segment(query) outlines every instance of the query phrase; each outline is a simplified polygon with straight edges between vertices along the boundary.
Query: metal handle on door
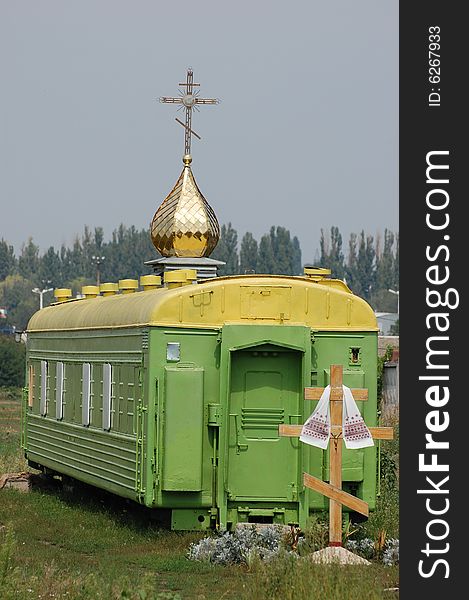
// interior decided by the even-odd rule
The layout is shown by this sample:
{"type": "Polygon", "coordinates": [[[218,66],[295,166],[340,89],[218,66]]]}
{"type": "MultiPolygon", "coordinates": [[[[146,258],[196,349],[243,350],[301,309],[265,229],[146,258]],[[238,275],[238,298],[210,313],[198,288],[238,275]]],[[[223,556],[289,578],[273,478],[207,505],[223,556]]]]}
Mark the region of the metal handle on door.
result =
{"type": "Polygon", "coordinates": [[[239,419],[240,416],[237,414],[230,414],[230,417],[235,417],[236,438],[237,454],[239,454],[241,450],[247,450],[248,448],[248,444],[238,442],[243,437],[244,437],[242,433],[240,424],[239,419]]]}

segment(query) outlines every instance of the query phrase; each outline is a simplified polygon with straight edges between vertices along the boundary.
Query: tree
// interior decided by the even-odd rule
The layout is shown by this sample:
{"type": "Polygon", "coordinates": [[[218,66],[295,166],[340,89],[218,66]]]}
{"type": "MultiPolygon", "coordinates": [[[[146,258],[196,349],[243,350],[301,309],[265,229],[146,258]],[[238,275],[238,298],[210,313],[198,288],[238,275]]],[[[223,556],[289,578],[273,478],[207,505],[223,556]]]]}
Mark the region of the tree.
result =
{"type": "Polygon", "coordinates": [[[291,239],[289,230],[281,226],[272,226],[268,234],[262,235],[259,246],[250,232],[246,233],[242,240],[240,256],[240,267],[241,273],[253,270],[258,273],[273,274],[300,275],[302,270],[300,245],[297,236],[291,239]]]}
{"type": "Polygon", "coordinates": [[[82,287],[88,285],[95,285],[97,281],[93,278],[89,278],[81,276],[69,280],[68,279],[62,287],[71,289],[72,297],[76,297],[79,293],[81,295],[82,287]]]}
{"type": "Polygon", "coordinates": [[[325,265],[328,260],[330,249],[329,244],[329,240],[321,227],[320,248],[320,252],[319,263],[321,267],[325,267],[325,265]]]}
{"type": "Polygon", "coordinates": [[[221,276],[228,275],[233,275],[239,273],[239,262],[237,250],[237,234],[236,230],[232,228],[230,221],[227,226],[222,224],[220,235],[220,239],[212,255],[213,259],[224,261],[226,264],[219,269],[219,273],[221,276]]]}
{"type": "Polygon", "coordinates": [[[261,237],[259,245],[257,268],[258,273],[270,274],[275,273],[276,265],[272,245],[272,239],[270,235],[266,234],[261,237]]]}
{"type": "Polygon", "coordinates": [[[289,275],[293,275],[293,249],[290,237],[290,233],[286,228],[279,226],[276,227],[272,226],[270,232],[271,243],[275,264],[274,269],[270,272],[280,274],[289,275]]]}
{"type": "Polygon", "coordinates": [[[347,284],[351,290],[358,294],[357,290],[361,288],[358,276],[357,253],[357,236],[355,233],[351,233],[349,240],[348,258],[345,270],[345,275],[347,284]]]}
{"type": "Polygon", "coordinates": [[[84,268],[83,252],[80,240],[78,236],[76,236],[72,248],[65,248],[65,246],[61,247],[60,255],[62,266],[62,274],[63,280],[60,285],[60,287],[67,287],[67,283],[73,278],[83,276],[84,268]]]}
{"type": "Polygon", "coordinates": [[[393,251],[394,241],[394,234],[385,228],[384,237],[384,244],[382,252],[378,254],[376,250],[376,285],[377,289],[388,289],[394,285],[395,276],[394,257],[393,251]]]}
{"type": "Polygon", "coordinates": [[[61,282],[61,286],[73,276],[73,268],[70,249],[66,247],[62,244],[59,255],[61,264],[61,270],[63,281],[61,282]]]}
{"type": "Polygon", "coordinates": [[[386,289],[382,288],[380,289],[376,288],[372,293],[369,299],[370,304],[372,305],[375,310],[384,312],[395,313],[397,312],[397,296],[392,294],[386,289]]]}
{"type": "Polygon", "coordinates": [[[330,232],[330,239],[326,238],[323,228],[321,230],[320,247],[321,251],[320,262],[320,266],[331,269],[332,278],[343,279],[345,275],[344,255],[342,249],[342,237],[337,226],[332,226],[330,232]]]}
{"type": "Polygon", "coordinates": [[[32,293],[32,289],[35,284],[30,280],[25,278],[20,275],[10,275],[2,282],[0,282],[0,305],[7,308],[7,316],[6,323],[15,327],[19,330],[25,330],[29,320],[33,313],[39,309],[38,296],[32,293]]]}
{"type": "Polygon", "coordinates": [[[20,342],[16,342],[13,337],[0,335],[0,387],[7,386],[12,386],[19,387],[24,386],[25,376],[25,360],[26,350],[24,344],[20,342]]]}
{"type": "Polygon", "coordinates": [[[149,272],[149,268],[144,266],[144,262],[150,260],[159,256],[152,244],[149,231],[144,229],[139,231],[133,226],[127,227],[122,223],[112,234],[112,239],[110,243],[102,245],[100,253],[106,257],[102,267],[102,281],[116,281],[122,278],[138,278],[140,274],[145,274],[149,272]]]}
{"type": "Polygon", "coordinates": [[[243,274],[247,272],[257,272],[258,252],[258,245],[252,234],[250,232],[246,232],[242,239],[240,251],[240,273],[243,274]]]}
{"type": "Polygon", "coordinates": [[[4,280],[8,275],[12,275],[16,268],[16,258],[14,254],[13,246],[7,244],[7,242],[2,238],[0,242],[0,281],[4,280]]]}
{"type": "Polygon", "coordinates": [[[355,293],[370,301],[372,290],[375,291],[375,251],[373,245],[373,236],[367,235],[367,237],[362,229],[359,243],[357,261],[357,288],[360,288],[355,293]]]}
{"type": "Polygon", "coordinates": [[[62,271],[62,265],[59,254],[55,251],[54,247],[51,246],[43,256],[39,259],[39,274],[40,284],[45,287],[62,287],[63,278],[62,271]]]}
{"type": "Polygon", "coordinates": [[[292,241],[293,256],[292,257],[292,275],[300,275],[303,273],[302,264],[302,257],[300,245],[299,240],[295,235],[292,241]]]}
{"type": "Polygon", "coordinates": [[[27,243],[23,244],[18,262],[18,271],[21,276],[34,282],[35,285],[39,283],[38,271],[39,269],[39,250],[38,246],[34,244],[32,238],[30,237],[27,243]]]}

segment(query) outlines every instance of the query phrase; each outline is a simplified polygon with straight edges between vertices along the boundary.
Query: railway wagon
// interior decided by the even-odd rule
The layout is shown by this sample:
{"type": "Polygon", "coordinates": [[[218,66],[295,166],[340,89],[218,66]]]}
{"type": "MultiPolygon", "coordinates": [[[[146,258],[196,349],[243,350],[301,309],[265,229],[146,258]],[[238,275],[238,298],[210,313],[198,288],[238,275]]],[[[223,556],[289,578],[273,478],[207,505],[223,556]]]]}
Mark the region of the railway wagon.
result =
{"type": "MultiPolygon", "coordinates": [[[[30,465],[48,472],[69,476],[170,515],[172,529],[201,530],[216,526],[229,529],[240,523],[255,522],[305,525],[312,511],[327,509],[327,499],[303,486],[303,471],[328,481],[328,452],[302,444],[297,438],[279,437],[278,424],[303,424],[316,404],[304,398],[304,387],[328,385],[330,364],[344,364],[344,385],[369,389],[369,401],[358,403],[368,426],[376,425],[377,325],[371,306],[351,292],[343,282],[322,276],[319,270],[306,269],[303,277],[260,275],[221,277],[194,283],[179,273],[180,287],[174,287],[168,272],[165,284],[156,289],[65,301],[43,309],[32,316],[28,328],[27,372],[28,380],[23,413],[23,448],[30,465]]],[[[372,510],[375,504],[377,449],[343,450],[343,488],[366,501],[372,510]]]]}

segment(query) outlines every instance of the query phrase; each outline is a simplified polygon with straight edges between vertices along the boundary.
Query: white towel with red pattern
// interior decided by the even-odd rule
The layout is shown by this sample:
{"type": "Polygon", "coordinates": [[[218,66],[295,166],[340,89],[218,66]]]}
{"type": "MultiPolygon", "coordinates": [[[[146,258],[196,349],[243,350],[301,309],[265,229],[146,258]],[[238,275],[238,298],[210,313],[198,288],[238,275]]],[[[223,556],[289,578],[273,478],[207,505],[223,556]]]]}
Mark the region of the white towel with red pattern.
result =
{"type": "Polygon", "coordinates": [[[329,442],[331,425],[330,418],[330,385],[328,385],[322,394],[315,409],[303,426],[301,431],[300,440],[306,443],[323,449],[327,448],[329,442]]]}
{"type": "Polygon", "coordinates": [[[354,399],[350,388],[343,386],[343,400],[342,423],[342,433],[346,447],[347,448],[355,449],[374,446],[374,442],[371,433],[366,425],[354,399]]]}
{"type": "MultiPolygon", "coordinates": [[[[355,449],[373,446],[374,442],[371,434],[362,417],[353,397],[351,390],[347,386],[343,386],[342,434],[346,448],[355,449]]],[[[315,409],[303,426],[300,437],[300,441],[322,449],[326,449],[328,445],[331,431],[330,412],[330,384],[324,390],[315,409]]]]}

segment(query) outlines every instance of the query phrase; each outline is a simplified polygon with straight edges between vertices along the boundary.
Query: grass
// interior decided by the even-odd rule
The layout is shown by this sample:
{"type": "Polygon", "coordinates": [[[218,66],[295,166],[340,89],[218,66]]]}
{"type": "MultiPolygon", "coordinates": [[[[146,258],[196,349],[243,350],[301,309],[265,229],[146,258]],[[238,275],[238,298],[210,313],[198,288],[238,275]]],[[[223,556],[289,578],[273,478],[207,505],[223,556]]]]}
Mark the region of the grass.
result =
{"type": "MultiPolygon", "coordinates": [[[[121,499],[82,485],[72,489],[63,487],[56,480],[48,481],[38,476],[31,492],[26,494],[10,489],[0,490],[0,596],[2,600],[19,599],[66,599],[198,600],[273,600],[277,599],[314,600],[370,600],[397,597],[390,589],[397,586],[398,570],[377,564],[367,567],[327,567],[310,564],[307,558],[296,559],[286,556],[265,564],[255,562],[249,566],[241,565],[222,566],[190,561],[185,558],[190,544],[200,539],[202,534],[173,532],[157,527],[150,511],[121,499]]],[[[20,427],[20,394],[14,390],[0,390],[0,473],[23,471],[26,465],[19,449],[20,427]]],[[[323,535],[322,526],[318,521],[311,528],[323,535]]],[[[384,524],[377,523],[377,530],[384,524]]]]}
{"type": "Polygon", "coordinates": [[[383,419],[382,425],[393,427],[394,431],[394,440],[382,442],[381,451],[381,471],[380,492],[378,496],[376,509],[365,523],[360,526],[359,533],[364,537],[368,537],[375,540],[383,539],[387,537],[394,538],[399,538],[399,423],[398,413],[394,412],[383,419]]]}
{"type": "Polygon", "coordinates": [[[135,510],[125,502],[91,490],[85,486],[66,492],[58,484],[38,487],[31,494],[22,494],[14,490],[2,490],[0,509],[0,523],[7,523],[4,536],[7,545],[6,534],[14,535],[15,540],[1,598],[128,598],[151,597],[149,591],[165,592],[168,598],[218,598],[225,592],[225,598],[236,598],[228,593],[240,584],[242,568],[224,568],[188,561],[185,557],[189,545],[200,538],[201,534],[173,532],[154,528],[143,510],[135,510]],[[195,588],[198,595],[191,596],[195,588]]]}
{"type": "Polygon", "coordinates": [[[343,600],[376,600],[384,598],[394,599],[398,596],[391,590],[396,587],[397,574],[395,569],[385,567],[381,565],[365,566],[343,566],[333,565],[327,566],[312,564],[306,559],[302,560],[284,557],[278,560],[273,560],[259,569],[252,581],[251,598],[262,600],[328,600],[332,599],[343,600]]]}
{"type": "Polygon", "coordinates": [[[0,474],[14,472],[26,471],[27,464],[19,449],[21,416],[20,414],[21,390],[17,388],[0,388],[0,474]]]}

